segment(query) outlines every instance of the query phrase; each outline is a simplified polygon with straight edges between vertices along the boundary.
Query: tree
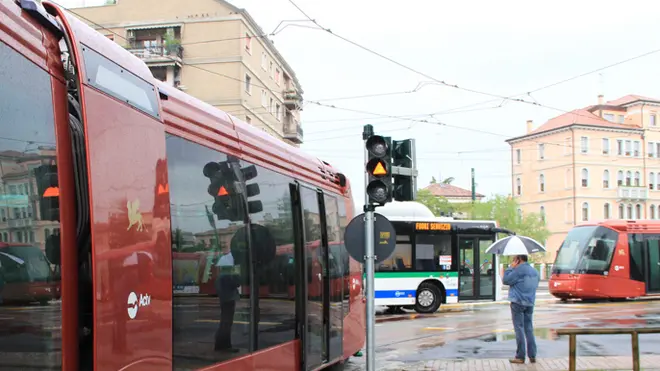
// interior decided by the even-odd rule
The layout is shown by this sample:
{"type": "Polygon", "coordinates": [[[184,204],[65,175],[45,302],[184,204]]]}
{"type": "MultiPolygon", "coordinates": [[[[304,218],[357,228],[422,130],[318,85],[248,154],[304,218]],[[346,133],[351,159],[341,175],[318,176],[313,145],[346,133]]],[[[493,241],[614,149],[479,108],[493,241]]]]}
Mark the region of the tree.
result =
{"type": "Polygon", "coordinates": [[[436,178],[433,176],[430,182],[430,184],[436,184],[437,182],[436,178]]]}
{"type": "MultiPolygon", "coordinates": [[[[516,200],[505,196],[498,195],[486,202],[478,202],[473,205],[470,212],[470,219],[485,220],[496,220],[500,227],[513,231],[518,235],[529,237],[543,244],[550,235],[550,233],[540,215],[536,213],[531,213],[525,214],[519,213],[520,207],[516,200]]],[[[530,261],[541,261],[545,255],[544,253],[530,255],[530,261]]]]}
{"type": "Polygon", "coordinates": [[[449,178],[445,178],[442,182],[442,184],[446,184],[450,185],[455,179],[454,177],[447,177],[449,178]]]}
{"type": "Polygon", "coordinates": [[[455,211],[455,208],[446,198],[433,195],[430,191],[426,189],[418,190],[415,201],[420,203],[424,205],[431,210],[435,216],[449,215],[451,213],[455,211]]]}

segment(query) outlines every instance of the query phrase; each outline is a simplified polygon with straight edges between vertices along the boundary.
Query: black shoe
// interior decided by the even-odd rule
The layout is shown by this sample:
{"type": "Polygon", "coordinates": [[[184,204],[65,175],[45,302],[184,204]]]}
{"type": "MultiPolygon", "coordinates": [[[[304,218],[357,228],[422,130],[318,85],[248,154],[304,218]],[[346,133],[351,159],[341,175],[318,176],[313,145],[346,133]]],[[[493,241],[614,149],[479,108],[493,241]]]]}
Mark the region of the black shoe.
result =
{"type": "Polygon", "coordinates": [[[536,358],[531,358],[530,356],[529,361],[530,359],[530,363],[536,363],[536,358]]]}

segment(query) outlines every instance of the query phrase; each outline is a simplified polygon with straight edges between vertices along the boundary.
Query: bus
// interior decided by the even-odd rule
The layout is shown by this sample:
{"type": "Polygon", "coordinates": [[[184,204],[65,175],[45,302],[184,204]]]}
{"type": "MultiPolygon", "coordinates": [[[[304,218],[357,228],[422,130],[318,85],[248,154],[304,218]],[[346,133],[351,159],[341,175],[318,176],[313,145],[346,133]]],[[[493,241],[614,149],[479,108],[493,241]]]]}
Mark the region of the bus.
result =
{"type": "Polygon", "coordinates": [[[570,230],[557,253],[549,282],[549,293],[565,302],[570,299],[597,300],[623,300],[630,298],[660,295],[660,221],[652,220],[607,220],[583,223],[570,230]]]}
{"type": "Polygon", "coordinates": [[[392,223],[396,232],[396,243],[394,252],[388,258],[376,265],[375,278],[375,306],[387,306],[390,312],[398,312],[402,309],[413,309],[419,313],[434,313],[444,304],[456,303],[462,300],[501,300],[501,282],[498,256],[484,252],[497,239],[497,223],[493,221],[457,220],[447,217],[435,217],[431,211],[423,205],[416,202],[394,202],[376,211],[389,219],[392,223]]]}
{"type": "MultiPolygon", "coordinates": [[[[44,252],[57,273],[52,280],[61,292],[59,300],[49,300],[43,305],[0,305],[0,369],[79,370],[299,370],[342,369],[347,360],[362,349],[365,339],[365,304],[362,287],[362,265],[352,259],[340,259],[339,275],[350,287],[333,285],[328,266],[336,246],[343,246],[344,231],[354,212],[350,181],[335,167],[155,78],[144,62],[58,5],[34,0],[0,0],[0,196],[0,239],[9,246],[30,245],[44,252]],[[259,292],[263,282],[281,282],[276,246],[290,245],[291,280],[275,289],[259,292]],[[202,295],[185,287],[195,283],[200,266],[203,278],[218,295],[202,295]],[[280,291],[295,295],[283,300],[280,291]]],[[[23,259],[26,272],[40,271],[41,276],[27,274],[41,283],[48,271],[36,249],[11,247],[13,257],[23,259]],[[36,258],[21,258],[27,250],[36,258]]],[[[209,81],[222,90],[225,79],[209,74],[209,81]]],[[[10,289],[4,281],[0,296],[10,289]]],[[[8,263],[2,258],[2,272],[8,263]]]]}
{"type": "Polygon", "coordinates": [[[39,247],[26,244],[0,242],[0,303],[5,305],[12,304],[28,304],[36,302],[43,306],[59,298],[59,287],[52,268],[44,253],[39,247]]]}

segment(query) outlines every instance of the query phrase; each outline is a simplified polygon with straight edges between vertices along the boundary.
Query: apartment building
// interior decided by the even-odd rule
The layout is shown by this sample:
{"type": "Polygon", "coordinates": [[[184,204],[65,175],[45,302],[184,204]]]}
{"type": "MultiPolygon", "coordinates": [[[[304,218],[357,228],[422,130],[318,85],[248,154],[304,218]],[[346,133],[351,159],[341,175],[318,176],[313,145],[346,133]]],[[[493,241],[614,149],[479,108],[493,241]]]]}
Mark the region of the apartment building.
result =
{"type": "Polygon", "coordinates": [[[238,8],[223,0],[198,0],[185,2],[178,0],[121,0],[116,2],[108,1],[107,5],[72,9],[80,19],[145,61],[155,77],[172,85],[240,119],[249,123],[294,146],[299,146],[303,140],[303,132],[300,122],[303,90],[294,72],[263,31],[246,10],[238,8]]]}
{"type": "Polygon", "coordinates": [[[512,165],[512,193],[518,200],[521,206],[520,212],[537,212],[543,216],[552,235],[547,242],[547,259],[552,260],[568,231],[575,225],[584,221],[616,218],[621,219],[660,219],[660,125],[657,120],[660,109],[660,100],[631,94],[606,103],[600,94],[597,104],[559,115],[535,129],[532,121],[527,121],[527,134],[507,140],[511,147],[512,165]]]}

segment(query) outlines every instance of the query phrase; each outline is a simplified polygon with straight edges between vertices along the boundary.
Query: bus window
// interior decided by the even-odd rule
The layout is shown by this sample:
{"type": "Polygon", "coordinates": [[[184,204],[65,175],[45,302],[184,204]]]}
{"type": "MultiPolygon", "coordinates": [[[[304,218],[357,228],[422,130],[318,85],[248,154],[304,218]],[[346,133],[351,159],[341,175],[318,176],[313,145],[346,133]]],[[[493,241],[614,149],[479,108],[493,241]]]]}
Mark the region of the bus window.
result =
{"type": "Polygon", "coordinates": [[[52,102],[51,76],[0,41],[0,159],[2,181],[0,185],[0,207],[3,218],[0,222],[0,234],[3,240],[0,244],[0,330],[0,369],[24,369],[25,354],[31,354],[30,361],[33,367],[40,369],[61,369],[61,305],[58,301],[60,287],[55,272],[59,271],[58,261],[48,261],[44,252],[50,239],[52,246],[59,247],[59,234],[44,232],[59,229],[59,221],[55,128],[52,102]],[[42,309],[31,308],[42,304],[42,309]]]}
{"type": "Polygon", "coordinates": [[[412,244],[410,235],[406,234],[400,234],[397,229],[396,242],[394,251],[389,258],[376,265],[376,271],[394,272],[411,270],[413,268],[412,263],[412,244]]]}
{"type": "Polygon", "coordinates": [[[571,230],[560,248],[554,265],[553,272],[557,274],[568,273],[577,273],[602,274],[608,270],[618,237],[618,233],[608,228],[597,226],[585,226],[583,227],[577,227],[571,230]]]}
{"type": "Polygon", "coordinates": [[[418,233],[416,236],[416,271],[451,271],[452,256],[451,241],[451,235],[445,234],[422,234],[418,233]],[[441,260],[443,264],[440,264],[441,260]],[[450,264],[444,264],[448,262],[450,264]]]}

